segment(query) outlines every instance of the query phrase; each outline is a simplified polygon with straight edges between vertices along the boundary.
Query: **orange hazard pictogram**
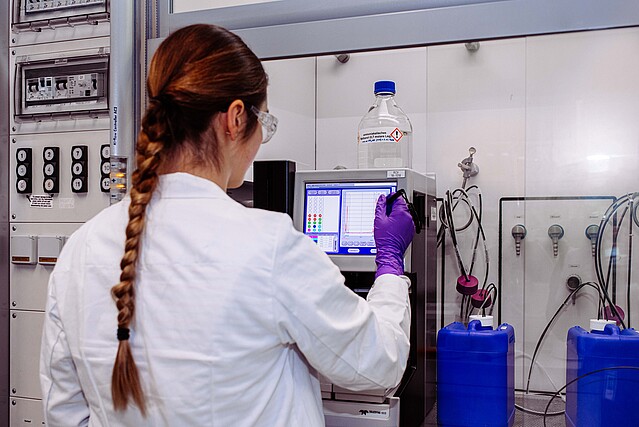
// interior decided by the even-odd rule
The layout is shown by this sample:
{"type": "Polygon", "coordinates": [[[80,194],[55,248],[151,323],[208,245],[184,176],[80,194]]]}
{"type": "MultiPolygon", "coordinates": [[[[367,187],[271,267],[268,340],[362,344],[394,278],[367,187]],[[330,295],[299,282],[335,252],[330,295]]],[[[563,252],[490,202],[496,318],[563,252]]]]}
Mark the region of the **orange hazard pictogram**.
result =
{"type": "Polygon", "coordinates": [[[390,134],[391,137],[397,142],[401,141],[400,140],[403,136],[403,132],[401,131],[397,128],[395,128],[390,134]]]}

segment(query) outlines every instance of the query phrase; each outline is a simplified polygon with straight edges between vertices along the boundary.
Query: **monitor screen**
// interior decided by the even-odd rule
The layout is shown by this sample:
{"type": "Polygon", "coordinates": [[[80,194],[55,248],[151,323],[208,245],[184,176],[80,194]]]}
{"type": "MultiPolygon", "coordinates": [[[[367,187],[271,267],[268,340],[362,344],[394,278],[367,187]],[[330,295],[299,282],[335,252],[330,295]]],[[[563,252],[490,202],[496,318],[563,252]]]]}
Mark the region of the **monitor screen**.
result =
{"type": "Polygon", "coordinates": [[[373,230],[376,202],[381,194],[389,195],[397,190],[397,182],[336,182],[328,183],[305,183],[304,233],[313,239],[326,254],[339,255],[372,255],[376,253],[373,230]]]}

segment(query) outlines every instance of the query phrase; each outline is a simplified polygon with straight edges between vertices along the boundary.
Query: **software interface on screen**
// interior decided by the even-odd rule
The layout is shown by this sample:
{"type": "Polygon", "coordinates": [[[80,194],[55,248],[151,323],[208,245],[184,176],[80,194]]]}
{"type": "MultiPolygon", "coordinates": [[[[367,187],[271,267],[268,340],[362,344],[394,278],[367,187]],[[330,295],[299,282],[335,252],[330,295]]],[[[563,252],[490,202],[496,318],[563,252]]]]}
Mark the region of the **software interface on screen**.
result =
{"type": "Polygon", "coordinates": [[[373,230],[376,202],[381,194],[388,195],[396,191],[397,182],[340,182],[338,183],[305,183],[304,233],[315,241],[322,250],[329,254],[340,255],[372,255],[376,253],[373,230]]]}

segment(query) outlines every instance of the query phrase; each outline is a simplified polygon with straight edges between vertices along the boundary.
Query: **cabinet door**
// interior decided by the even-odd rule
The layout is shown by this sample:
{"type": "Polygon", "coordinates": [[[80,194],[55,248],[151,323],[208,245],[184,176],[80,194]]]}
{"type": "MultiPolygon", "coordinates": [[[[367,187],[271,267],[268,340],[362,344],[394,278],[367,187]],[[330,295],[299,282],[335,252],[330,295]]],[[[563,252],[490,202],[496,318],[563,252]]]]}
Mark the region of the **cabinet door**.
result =
{"type": "Polygon", "coordinates": [[[11,311],[10,320],[10,392],[11,396],[23,397],[35,399],[41,399],[41,392],[39,380],[39,362],[44,312],[11,311]]]}
{"type": "Polygon", "coordinates": [[[42,400],[35,400],[19,398],[10,398],[10,427],[23,427],[27,426],[32,427],[41,426],[45,425],[43,414],[42,400]]]}

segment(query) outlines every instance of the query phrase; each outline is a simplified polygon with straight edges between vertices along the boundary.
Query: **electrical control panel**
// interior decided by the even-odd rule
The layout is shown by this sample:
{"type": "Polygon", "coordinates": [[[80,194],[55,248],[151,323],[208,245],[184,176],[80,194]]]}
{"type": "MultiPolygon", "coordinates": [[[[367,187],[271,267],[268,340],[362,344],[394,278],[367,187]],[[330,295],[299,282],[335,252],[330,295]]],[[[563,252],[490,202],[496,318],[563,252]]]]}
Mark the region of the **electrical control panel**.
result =
{"type": "Polygon", "coordinates": [[[69,237],[85,222],[110,204],[110,141],[109,92],[111,0],[10,0],[4,3],[5,17],[9,18],[7,67],[8,81],[4,114],[8,119],[8,148],[3,167],[8,171],[7,194],[9,214],[6,267],[9,276],[7,304],[11,310],[8,319],[8,349],[3,372],[6,410],[0,412],[10,418],[0,417],[0,424],[13,427],[44,425],[39,376],[40,343],[49,278],[69,237]]]}
{"type": "Polygon", "coordinates": [[[34,119],[45,120],[55,114],[68,113],[89,112],[93,115],[98,115],[107,109],[108,55],[97,55],[92,57],[76,57],[17,63],[17,88],[16,117],[22,120],[34,119]]]}
{"type": "Polygon", "coordinates": [[[14,14],[14,24],[24,24],[30,22],[83,15],[108,12],[108,0],[13,0],[14,14]]]}
{"type": "Polygon", "coordinates": [[[41,425],[42,403],[37,399],[41,399],[41,394],[38,374],[39,370],[40,345],[49,277],[67,237],[83,224],[54,224],[50,223],[34,224],[13,223],[10,233],[11,244],[10,257],[14,261],[10,263],[9,270],[10,283],[9,290],[10,311],[9,322],[10,327],[9,378],[10,414],[12,426],[41,425]]]}
{"type": "Polygon", "coordinates": [[[83,41],[75,41],[18,47],[11,50],[11,58],[10,71],[12,84],[10,88],[13,101],[10,105],[11,129],[12,133],[33,133],[109,129],[108,91],[109,87],[109,57],[108,38],[96,38],[83,41]]]}
{"type": "Polygon", "coordinates": [[[10,46],[21,46],[55,42],[67,40],[89,39],[87,38],[110,36],[110,0],[11,0],[12,15],[10,46]]]}
{"type": "Polygon", "coordinates": [[[45,309],[47,289],[49,277],[68,238],[80,227],[81,223],[16,223],[11,227],[10,236],[11,242],[10,255],[11,259],[17,258],[23,262],[12,261],[9,268],[10,282],[10,309],[15,310],[40,311],[45,309]],[[28,256],[31,261],[26,261],[28,256]]]}
{"type": "Polygon", "coordinates": [[[12,183],[9,201],[12,222],[84,222],[109,205],[110,198],[108,174],[110,167],[108,155],[110,151],[108,130],[99,131],[16,135],[11,137],[10,150],[12,163],[10,177],[12,183]]]}

